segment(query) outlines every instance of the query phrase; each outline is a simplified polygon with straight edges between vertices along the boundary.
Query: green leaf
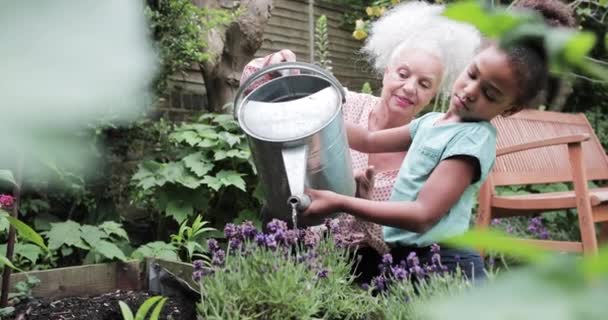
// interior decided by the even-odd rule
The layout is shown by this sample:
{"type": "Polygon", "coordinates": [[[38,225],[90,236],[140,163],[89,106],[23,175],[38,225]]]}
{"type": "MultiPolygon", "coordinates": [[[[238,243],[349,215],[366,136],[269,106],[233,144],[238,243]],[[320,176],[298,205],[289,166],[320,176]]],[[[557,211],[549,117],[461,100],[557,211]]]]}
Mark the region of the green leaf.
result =
{"type": "Polygon", "coordinates": [[[211,176],[205,176],[202,180],[203,183],[215,191],[218,191],[223,185],[221,181],[215,177],[211,176]]]}
{"type": "Polygon", "coordinates": [[[594,34],[589,32],[577,32],[570,37],[565,46],[563,55],[566,61],[574,65],[577,65],[583,62],[586,56],[588,55],[595,45],[596,39],[594,34]]]}
{"type": "Polygon", "coordinates": [[[203,182],[200,178],[196,177],[195,176],[188,173],[185,173],[185,174],[177,179],[176,182],[190,189],[195,189],[199,187],[203,182]]]}
{"type": "Polygon", "coordinates": [[[166,164],[163,164],[162,168],[158,172],[161,177],[168,182],[174,183],[178,181],[179,178],[186,174],[186,169],[181,161],[179,162],[170,162],[166,164]]]}
{"type": "Polygon", "coordinates": [[[42,249],[38,246],[33,244],[27,244],[16,243],[15,246],[15,254],[19,256],[23,257],[28,260],[34,265],[35,265],[38,260],[42,255],[43,253],[42,249]]]}
{"type": "Polygon", "coordinates": [[[202,140],[197,133],[198,132],[190,131],[179,131],[170,134],[169,138],[179,143],[185,142],[189,145],[191,146],[195,146],[202,140]]]}
{"type": "Polygon", "coordinates": [[[17,185],[17,184],[11,171],[9,170],[0,170],[0,181],[3,181],[8,182],[13,186],[17,185]]]}
{"type": "Polygon", "coordinates": [[[227,132],[221,132],[219,135],[221,139],[227,143],[230,147],[232,147],[237,144],[241,141],[242,135],[238,135],[227,132]]]}
{"type": "Polygon", "coordinates": [[[126,261],[127,258],[121,249],[116,246],[115,244],[105,240],[100,240],[93,249],[101,254],[108,259],[112,260],[116,258],[122,261],[126,261]]]}
{"type": "Polygon", "coordinates": [[[150,316],[149,320],[158,320],[161,312],[164,305],[167,300],[167,298],[162,298],[157,304],[150,316]]]}
{"type": "Polygon", "coordinates": [[[15,218],[7,215],[6,219],[8,219],[9,223],[14,226],[18,233],[21,238],[27,241],[29,241],[37,245],[46,251],[49,251],[42,237],[34,230],[26,224],[15,218]]]}
{"type": "Polygon", "coordinates": [[[523,17],[517,16],[502,9],[495,9],[490,12],[488,10],[484,10],[479,3],[471,1],[462,1],[464,2],[453,3],[447,6],[443,14],[445,16],[454,20],[465,22],[467,22],[475,26],[483,35],[490,37],[498,37],[514,27],[524,19],[523,17]]]}
{"type": "Polygon", "coordinates": [[[206,139],[204,139],[196,145],[199,147],[204,148],[210,148],[215,146],[219,143],[218,142],[217,140],[206,139]]]}
{"type": "Polygon", "coordinates": [[[87,225],[82,225],[80,228],[81,234],[81,238],[87,242],[90,247],[94,248],[106,237],[106,233],[102,231],[102,230],[95,226],[87,225]]]}
{"type": "Polygon", "coordinates": [[[122,301],[119,301],[118,303],[120,307],[121,312],[123,319],[124,320],[133,320],[134,318],[133,314],[131,310],[127,304],[122,301]]]}
{"type": "Polygon", "coordinates": [[[513,238],[509,237],[495,231],[485,230],[472,230],[461,236],[451,238],[446,240],[446,243],[452,245],[460,247],[472,247],[485,250],[495,251],[530,261],[535,261],[542,260],[548,255],[546,251],[538,247],[528,244],[523,243],[513,238]]]}
{"type": "Polygon", "coordinates": [[[194,172],[198,177],[202,177],[212,170],[215,164],[208,162],[206,158],[202,152],[197,152],[184,157],[183,159],[185,166],[194,172]]]}
{"type": "Polygon", "coordinates": [[[81,238],[80,226],[81,225],[71,220],[67,220],[69,221],[58,223],[51,223],[51,229],[47,234],[48,240],[48,246],[49,250],[56,250],[63,246],[72,246],[87,250],[90,249],[88,245],[81,238]]]}
{"type": "Polygon", "coordinates": [[[129,240],[129,238],[127,232],[123,229],[122,225],[114,221],[105,221],[98,227],[101,229],[109,236],[116,235],[120,238],[127,240],[129,240]]]}
{"type": "Polygon", "coordinates": [[[0,234],[6,232],[8,232],[10,224],[7,218],[6,217],[10,215],[5,211],[1,209],[0,210],[0,234]]]}
{"type": "Polygon", "coordinates": [[[179,260],[176,247],[174,245],[160,241],[156,241],[141,246],[133,252],[131,256],[136,259],[142,259],[146,257],[151,257],[174,261],[178,261],[179,260]]]}
{"type": "Polygon", "coordinates": [[[243,191],[246,191],[245,182],[241,177],[244,174],[241,174],[233,170],[221,170],[216,176],[222,183],[223,184],[227,186],[232,185],[238,188],[243,191]]]}
{"type": "Polygon", "coordinates": [[[4,266],[8,266],[13,269],[18,271],[22,272],[24,271],[18,268],[4,255],[0,255],[0,265],[4,266]]]}
{"type": "Polygon", "coordinates": [[[169,216],[171,216],[180,224],[190,216],[193,214],[193,207],[191,203],[183,201],[169,200],[167,205],[166,212],[169,216]]]}

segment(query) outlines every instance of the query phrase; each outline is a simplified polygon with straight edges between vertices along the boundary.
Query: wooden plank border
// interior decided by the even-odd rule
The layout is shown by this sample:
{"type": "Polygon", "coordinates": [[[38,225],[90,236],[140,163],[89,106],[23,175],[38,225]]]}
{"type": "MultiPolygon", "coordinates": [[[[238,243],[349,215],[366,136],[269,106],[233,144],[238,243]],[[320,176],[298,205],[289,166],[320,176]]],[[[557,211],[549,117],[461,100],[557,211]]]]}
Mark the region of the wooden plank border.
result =
{"type": "Polygon", "coordinates": [[[38,271],[34,271],[23,273],[16,273],[11,275],[11,287],[13,291],[15,284],[26,279],[27,276],[34,276],[40,279],[40,283],[31,290],[34,297],[57,298],[72,296],[92,296],[110,292],[118,289],[123,290],[141,290],[147,287],[144,280],[145,272],[141,261],[136,260],[124,263],[120,262],[69,267],[38,271]]]}

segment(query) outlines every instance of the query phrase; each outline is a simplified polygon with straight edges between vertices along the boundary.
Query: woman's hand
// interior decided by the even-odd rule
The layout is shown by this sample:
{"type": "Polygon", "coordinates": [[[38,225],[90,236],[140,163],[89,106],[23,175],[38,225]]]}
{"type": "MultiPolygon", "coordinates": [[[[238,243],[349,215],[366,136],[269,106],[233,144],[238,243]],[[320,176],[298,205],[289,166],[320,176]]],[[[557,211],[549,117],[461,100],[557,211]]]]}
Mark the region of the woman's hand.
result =
{"type": "Polygon", "coordinates": [[[321,190],[308,189],[304,192],[311,198],[311,203],[307,209],[302,213],[304,216],[321,217],[325,217],[337,212],[340,211],[339,195],[331,191],[321,190]]]}

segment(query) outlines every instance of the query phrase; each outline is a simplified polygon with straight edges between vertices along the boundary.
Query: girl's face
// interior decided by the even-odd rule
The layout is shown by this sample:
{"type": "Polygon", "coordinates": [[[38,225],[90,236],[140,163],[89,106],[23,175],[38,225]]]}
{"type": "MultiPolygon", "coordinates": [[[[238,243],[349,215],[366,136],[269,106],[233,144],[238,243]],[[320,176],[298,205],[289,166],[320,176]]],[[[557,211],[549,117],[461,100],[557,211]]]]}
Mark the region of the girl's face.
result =
{"type": "Polygon", "coordinates": [[[456,114],[460,116],[463,120],[476,121],[484,120],[489,121],[497,115],[502,114],[514,107],[518,92],[518,88],[516,78],[507,55],[497,47],[491,46],[478,54],[470,65],[459,76],[453,86],[449,109],[456,114]]]}
{"type": "Polygon", "coordinates": [[[433,54],[421,49],[409,49],[402,51],[386,69],[384,73],[382,93],[381,94],[382,106],[387,109],[390,115],[401,118],[407,117],[411,118],[427,105],[436,94],[441,82],[443,71],[443,67],[440,58],[433,54]]]}

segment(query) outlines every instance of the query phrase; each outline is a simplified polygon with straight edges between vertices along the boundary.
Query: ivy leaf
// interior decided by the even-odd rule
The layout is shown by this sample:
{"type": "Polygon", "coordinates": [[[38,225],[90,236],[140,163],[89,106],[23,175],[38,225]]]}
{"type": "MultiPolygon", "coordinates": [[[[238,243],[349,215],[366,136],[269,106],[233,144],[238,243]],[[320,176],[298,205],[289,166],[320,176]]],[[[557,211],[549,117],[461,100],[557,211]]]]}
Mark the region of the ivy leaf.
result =
{"type": "Polygon", "coordinates": [[[184,201],[169,200],[167,205],[166,212],[169,216],[171,216],[180,224],[190,216],[191,216],[193,212],[193,208],[191,203],[188,203],[184,201]]]}
{"type": "Polygon", "coordinates": [[[185,166],[194,172],[198,177],[202,177],[212,170],[214,166],[213,163],[205,162],[206,158],[202,152],[197,152],[187,156],[183,159],[185,166]]]}
{"type": "Polygon", "coordinates": [[[177,249],[174,245],[160,241],[148,243],[140,247],[133,252],[131,256],[136,259],[142,259],[146,257],[152,257],[157,258],[174,261],[178,261],[177,249]]]}
{"type": "Polygon", "coordinates": [[[241,174],[233,170],[221,170],[221,171],[217,173],[216,178],[219,179],[222,184],[227,186],[232,185],[243,191],[246,191],[245,185],[245,181],[240,177],[244,174],[241,174]]]}
{"type": "Polygon", "coordinates": [[[102,240],[102,239],[106,237],[106,233],[99,229],[98,227],[89,225],[82,225],[80,228],[81,234],[81,238],[86,241],[89,245],[90,247],[95,248],[102,240]]]}
{"type": "Polygon", "coordinates": [[[11,171],[9,170],[0,170],[0,181],[3,181],[8,182],[13,186],[15,186],[17,184],[11,171]]]}
{"type": "Polygon", "coordinates": [[[51,229],[47,232],[48,242],[48,247],[50,251],[56,250],[63,246],[72,246],[87,250],[90,249],[82,239],[80,229],[80,225],[72,220],[67,221],[58,223],[51,223],[51,229]]]}
{"type": "Polygon", "coordinates": [[[105,221],[98,227],[101,229],[109,236],[116,235],[120,238],[127,240],[129,240],[128,234],[126,232],[123,228],[122,225],[114,221],[105,221]]]}
{"type": "Polygon", "coordinates": [[[176,142],[181,143],[185,142],[189,145],[192,146],[196,146],[201,140],[201,139],[197,133],[197,132],[192,131],[188,130],[189,131],[180,131],[169,134],[169,138],[176,142]]]}
{"type": "Polygon", "coordinates": [[[127,258],[121,249],[116,246],[115,244],[105,240],[101,240],[93,249],[110,260],[112,260],[116,258],[122,261],[126,261],[128,259],[127,258]]]}
{"type": "Polygon", "coordinates": [[[217,140],[206,139],[204,139],[196,145],[199,147],[204,148],[210,148],[215,146],[219,143],[218,142],[217,140]]]}

